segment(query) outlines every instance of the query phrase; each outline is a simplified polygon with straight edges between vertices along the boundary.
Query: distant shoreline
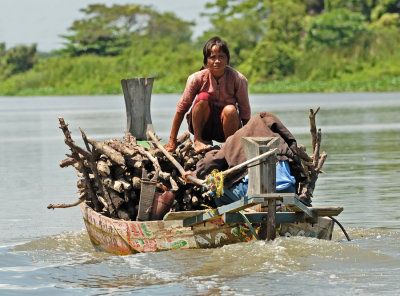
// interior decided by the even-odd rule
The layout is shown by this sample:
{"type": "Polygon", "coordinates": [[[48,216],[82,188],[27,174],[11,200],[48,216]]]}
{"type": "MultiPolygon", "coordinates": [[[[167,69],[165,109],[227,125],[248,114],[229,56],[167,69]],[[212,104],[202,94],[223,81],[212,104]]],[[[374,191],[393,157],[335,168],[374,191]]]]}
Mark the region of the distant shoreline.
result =
{"type": "MultiPolygon", "coordinates": [[[[384,78],[358,81],[343,81],[339,80],[321,81],[276,81],[268,83],[252,84],[249,85],[249,94],[276,93],[304,93],[327,92],[391,92],[400,91],[400,77],[382,77],[384,78]]],[[[106,95],[121,94],[123,90],[119,87],[113,88],[98,89],[89,90],[56,88],[38,88],[14,90],[0,89],[0,96],[26,96],[77,95],[106,95]]],[[[182,93],[184,89],[184,85],[169,85],[157,84],[156,80],[153,87],[152,93],[157,94],[165,94],[182,93]]]]}

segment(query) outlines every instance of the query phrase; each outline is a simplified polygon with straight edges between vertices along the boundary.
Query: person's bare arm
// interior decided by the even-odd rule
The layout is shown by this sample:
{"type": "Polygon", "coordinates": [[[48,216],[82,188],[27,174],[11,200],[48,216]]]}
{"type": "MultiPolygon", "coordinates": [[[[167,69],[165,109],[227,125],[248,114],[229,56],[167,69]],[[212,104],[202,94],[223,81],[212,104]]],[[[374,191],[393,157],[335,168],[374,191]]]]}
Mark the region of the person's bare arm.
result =
{"type": "Polygon", "coordinates": [[[184,117],[184,113],[179,113],[177,112],[174,117],[174,118],[170,134],[169,142],[165,145],[165,149],[169,152],[170,152],[174,151],[177,147],[177,136],[184,117]]]}

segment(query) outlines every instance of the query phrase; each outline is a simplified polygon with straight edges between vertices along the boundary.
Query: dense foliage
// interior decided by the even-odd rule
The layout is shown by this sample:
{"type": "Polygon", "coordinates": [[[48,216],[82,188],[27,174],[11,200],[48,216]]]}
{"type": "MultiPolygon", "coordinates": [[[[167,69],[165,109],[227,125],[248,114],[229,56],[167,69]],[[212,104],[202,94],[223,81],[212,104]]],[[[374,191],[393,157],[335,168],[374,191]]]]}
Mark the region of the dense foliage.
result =
{"type": "Polygon", "coordinates": [[[36,45],[27,46],[23,45],[19,45],[8,50],[7,51],[5,43],[0,43],[0,79],[6,79],[15,74],[25,72],[33,67],[36,61],[37,56],[36,53],[36,45]]]}
{"type": "Polygon", "coordinates": [[[177,43],[188,42],[191,36],[190,23],[181,20],[172,13],[167,13],[161,14],[153,10],[149,6],[129,5],[115,5],[110,8],[101,4],[96,4],[80,10],[86,14],[86,18],[74,21],[69,30],[74,34],[64,36],[68,41],[63,52],[71,56],[78,56],[86,54],[95,54],[101,56],[113,56],[122,54],[123,50],[132,45],[132,41],[143,36],[152,39],[158,39],[166,37],[174,37],[177,43]]]}
{"type": "Polygon", "coordinates": [[[218,35],[228,41],[231,53],[231,64],[249,79],[250,91],[259,92],[384,90],[400,90],[400,0],[215,0],[207,4],[205,15],[210,18],[211,28],[195,40],[192,37],[192,23],[181,20],[173,12],[160,13],[150,6],[132,5],[114,5],[110,7],[100,4],[90,5],[82,11],[85,17],[72,23],[69,35],[63,36],[66,41],[63,49],[50,55],[37,54],[35,45],[7,49],[4,43],[0,44],[0,95],[29,94],[98,94],[121,93],[120,79],[131,77],[155,77],[154,92],[182,92],[187,76],[202,67],[202,46],[208,38],[218,35]]]}

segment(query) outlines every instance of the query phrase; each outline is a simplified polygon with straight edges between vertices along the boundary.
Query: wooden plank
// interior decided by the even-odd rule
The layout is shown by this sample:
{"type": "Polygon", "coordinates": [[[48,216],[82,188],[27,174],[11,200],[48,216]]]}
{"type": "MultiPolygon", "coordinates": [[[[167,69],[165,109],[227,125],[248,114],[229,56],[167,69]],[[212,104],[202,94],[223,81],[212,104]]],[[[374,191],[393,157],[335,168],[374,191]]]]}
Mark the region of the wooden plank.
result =
{"type": "Polygon", "coordinates": [[[243,197],[241,200],[213,209],[192,217],[187,218],[183,220],[183,226],[190,226],[219,218],[224,213],[236,212],[255,205],[263,202],[263,199],[252,198],[250,199],[247,197],[243,197]]]}
{"type": "Polygon", "coordinates": [[[311,207],[310,210],[316,214],[318,216],[337,216],[343,211],[343,207],[332,207],[326,206],[328,207],[311,207]]]}
{"type": "Polygon", "coordinates": [[[318,217],[315,212],[313,212],[311,207],[308,207],[301,202],[300,201],[297,196],[288,197],[290,196],[286,197],[284,197],[282,203],[285,205],[289,206],[293,211],[298,212],[303,212],[308,216],[313,219],[316,220],[318,217]]]}
{"type": "Polygon", "coordinates": [[[170,212],[165,215],[163,219],[164,221],[177,220],[181,220],[198,215],[203,214],[208,210],[198,210],[196,211],[186,211],[174,212],[170,212]]]}
{"type": "MultiPolygon", "coordinates": [[[[298,212],[276,212],[276,224],[285,223],[305,222],[305,214],[298,212]]],[[[265,223],[268,218],[268,212],[258,212],[256,213],[245,213],[246,216],[251,223],[265,223]]],[[[222,217],[223,222],[227,224],[232,223],[243,223],[243,217],[238,213],[225,213],[222,217]]]]}
{"type": "Polygon", "coordinates": [[[150,180],[142,179],[141,182],[141,187],[140,198],[138,208],[137,221],[148,221],[150,217],[151,210],[154,198],[155,190],[156,186],[156,182],[150,180]]]}
{"type": "Polygon", "coordinates": [[[261,194],[254,194],[250,197],[258,198],[262,198],[266,201],[262,204],[266,207],[268,200],[274,199],[284,201],[283,204],[289,205],[296,211],[300,212],[304,211],[306,207],[308,211],[312,212],[311,216],[337,216],[343,211],[343,207],[336,207],[332,206],[324,207],[308,207],[301,203],[298,197],[295,193],[265,193],[261,194]],[[298,205],[299,204],[305,207],[300,208],[298,205]]]}
{"type": "Polygon", "coordinates": [[[298,196],[294,193],[282,193],[273,192],[269,193],[261,193],[253,194],[250,196],[249,197],[259,198],[263,198],[265,202],[271,199],[280,200],[282,201],[284,197],[294,197],[298,196]]]}
{"type": "MultiPolygon", "coordinates": [[[[276,155],[273,155],[265,161],[261,162],[257,165],[253,166],[248,169],[248,179],[249,177],[247,195],[252,196],[256,194],[262,194],[275,192],[276,186],[276,155]]],[[[243,148],[247,159],[257,156],[267,151],[278,147],[280,140],[278,137],[243,137],[242,142],[243,148]]],[[[273,240],[276,235],[276,221],[275,217],[276,205],[276,199],[269,199],[268,202],[269,215],[267,223],[267,227],[262,227],[259,233],[260,238],[264,239],[273,240]]]]}
{"type": "Polygon", "coordinates": [[[269,212],[267,223],[267,239],[270,240],[274,240],[276,237],[276,199],[272,199],[268,200],[268,214],[269,212]]]}
{"type": "MultiPolygon", "coordinates": [[[[248,179],[249,177],[247,195],[252,196],[253,194],[275,192],[276,184],[276,156],[271,156],[264,162],[259,162],[258,161],[259,165],[254,164],[253,166],[248,169],[248,179]]],[[[275,137],[243,137],[242,140],[243,149],[248,160],[263,153],[271,149],[277,148],[279,144],[279,138],[275,137]]]]}

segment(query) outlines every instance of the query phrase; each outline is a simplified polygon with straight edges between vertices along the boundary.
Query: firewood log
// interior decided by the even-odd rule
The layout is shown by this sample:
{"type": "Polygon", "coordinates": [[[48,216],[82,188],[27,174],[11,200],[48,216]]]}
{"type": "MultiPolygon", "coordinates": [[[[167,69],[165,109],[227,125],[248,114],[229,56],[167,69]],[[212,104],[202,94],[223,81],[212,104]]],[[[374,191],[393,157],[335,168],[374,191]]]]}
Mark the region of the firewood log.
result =
{"type": "Polygon", "coordinates": [[[193,206],[198,206],[199,204],[199,198],[197,196],[193,195],[191,199],[191,202],[193,206]]]}
{"type": "MultiPolygon", "coordinates": [[[[97,169],[96,161],[95,157],[96,155],[95,151],[92,151],[95,149],[90,150],[89,144],[89,140],[86,136],[86,135],[82,129],[80,129],[82,137],[84,141],[86,147],[91,153],[87,158],[88,161],[91,169],[94,176],[95,182],[96,183],[101,195],[103,196],[106,201],[108,205],[107,211],[108,210],[109,212],[111,217],[115,217],[117,216],[116,209],[113,204],[110,196],[109,193],[105,187],[101,177],[100,176],[97,169]]],[[[96,147],[92,144],[94,148],[96,147]]]]}
{"type": "Polygon", "coordinates": [[[109,176],[111,172],[110,168],[107,163],[107,162],[101,159],[97,161],[97,169],[100,175],[103,176],[109,176]]]}
{"type": "Polygon", "coordinates": [[[313,166],[315,167],[317,166],[320,154],[321,136],[321,129],[318,129],[315,141],[315,144],[313,154],[313,166]]]}
{"type": "MultiPolygon", "coordinates": [[[[72,156],[79,162],[81,163],[83,169],[82,170],[82,174],[88,183],[89,184],[91,184],[90,179],[89,173],[88,172],[84,167],[83,163],[79,155],[79,153],[86,157],[91,157],[91,153],[86,151],[83,149],[75,145],[74,141],[72,139],[71,134],[68,128],[68,125],[66,125],[64,119],[60,116],[59,119],[60,127],[64,134],[65,138],[65,142],[70,148],[72,152],[72,156]]],[[[89,197],[96,211],[99,211],[101,206],[94,191],[92,187],[91,186],[88,190],[89,197]]]]}
{"type": "Polygon", "coordinates": [[[118,192],[112,189],[109,189],[109,194],[112,202],[115,208],[118,210],[125,202],[124,198],[121,197],[118,193],[118,192]]]}
{"type": "Polygon", "coordinates": [[[140,189],[141,187],[141,180],[140,178],[135,176],[134,178],[133,176],[131,183],[132,181],[132,187],[135,189],[140,189]]]}
{"type": "Polygon", "coordinates": [[[322,172],[322,167],[327,157],[327,153],[325,151],[321,153],[320,158],[317,165],[316,170],[318,172],[322,172]]]}
{"type": "Polygon", "coordinates": [[[59,165],[62,168],[67,167],[73,165],[78,161],[71,157],[69,157],[65,159],[60,162],[59,165]]]}
{"type": "Polygon", "coordinates": [[[121,182],[122,185],[124,190],[128,190],[132,189],[132,184],[125,180],[126,179],[121,178],[117,181],[121,182]]]}
{"type": "Polygon", "coordinates": [[[306,147],[300,144],[298,144],[297,147],[297,153],[299,157],[307,162],[312,162],[312,158],[306,153],[306,147]]]}
{"type": "Polygon", "coordinates": [[[108,209],[108,205],[104,198],[103,197],[98,195],[97,197],[99,201],[100,201],[103,206],[103,211],[107,211],[108,209]]]}
{"type": "Polygon", "coordinates": [[[123,137],[124,143],[125,145],[132,146],[136,146],[137,144],[136,139],[131,133],[127,132],[126,131],[124,138],[123,137]]]}
{"type": "Polygon", "coordinates": [[[92,139],[87,138],[87,141],[98,151],[102,154],[104,154],[112,161],[121,166],[125,166],[125,162],[124,157],[121,155],[122,154],[109,146],[101,143],[92,139]]]}
{"type": "Polygon", "coordinates": [[[129,156],[133,156],[137,154],[138,152],[138,151],[128,146],[116,139],[112,140],[108,140],[103,143],[109,146],[113,149],[119,152],[123,155],[129,156]]]}
{"type": "Polygon", "coordinates": [[[166,181],[170,179],[171,175],[170,173],[160,171],[159,174],[159,176],[161,179],[166,181]]]}
{"type": "Polygon", "coordinates": [[[178,185],[174,178],[173,178],[171,175],[169,180],[171,185],[172,192],[173,191],[177,191],[179,190],[179,186],[178,185]]]}
{"type": "Polygon", "coordinates": [[[177,139],[177,142],[178,146],[184,142],[188,139],[190,139],[190,133],[187,131],[186,131],[180,135],[177,139]]]}
{"type": "Polygon", "coordinates": [[[310,109],[309,113],[310,125],[310,131],[312,138],[312,143],[313,151],[315,150],[315,146],[317,141],[317,134],[315,121],[315,117],[318,112],[320,109],[320,107],[318,107],[314,113],[313,109],[310,109]]]}
{"type": "Polygon", "coordinates": [[[129,214],[127,210],[122,208],[117,210],[117,214],[120,219],[125,220],[127,221],[131,219],[129,214]]]}
{"type": "Polygon", "coordinates": [[[125,166],[113,165],[111,168],[111,174],[112,178],[116,180],[122,178],[123,178],[125,171],[126,167],[125,166]]]}

